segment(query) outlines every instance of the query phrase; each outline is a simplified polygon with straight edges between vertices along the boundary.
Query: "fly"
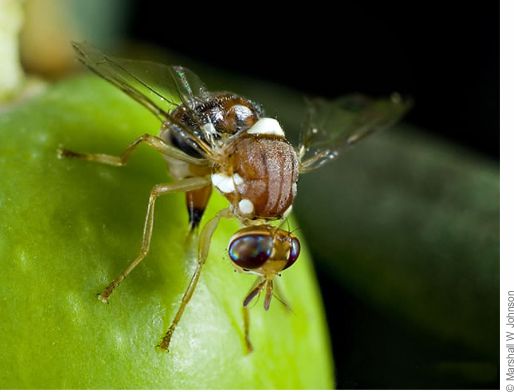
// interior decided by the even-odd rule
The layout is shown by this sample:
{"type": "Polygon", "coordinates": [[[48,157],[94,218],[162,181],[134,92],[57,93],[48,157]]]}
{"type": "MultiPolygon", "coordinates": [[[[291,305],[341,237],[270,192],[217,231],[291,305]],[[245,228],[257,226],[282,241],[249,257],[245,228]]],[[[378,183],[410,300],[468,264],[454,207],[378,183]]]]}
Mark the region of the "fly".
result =
{"type": "Polygon", "coordinates": [[[373,100],[360,95],[347,96],[335,101],[316,99],[309,101],[305,125],[300,134],[299,144],[296,148],[286,139],[284,130],[277,120],[266,116],[262,106],[251,100],[230,92],[211,92],[193,72],[181,66],[168,66],[150,62],[121,59],[108,56],[86,43],[73,43],[78,59],[91,70],[127,94],[153,113],[162,123],[159,136],[144,134],[131,143],[120,156],[92,153],[80,153],[60,148],[58,154],[60,158],[75,158],[115,166],[124,166],[136,148],[144,143],[160,153],[167,162],[173,182],[155,185],[150,194],[144,226],[142,243],[138,256],[97,297],[105,304],[113,292],[148,253],[153,229],[155,200],[161,196],[184,191],[191,233],[195,233],[201,221],[213,188],[225,196],[230,204],[204,225],[198,235],[198,250],[196,267],[173,320],[158,347],[168,350],[172,336],[195,290],[208,255],[211,239],[221,219],[237,218],[242,225],[229,242],[228,255],[237,271],[256,275],[257,279],[243,300],[245,341],[247,352],[253,351],[249,336],[249,321],[248,306],[260,293],[264,292],[264,308],[269,310],[276,276],[294,264],[300,253],[300,241],[292,232],[282,229],[282,223],[291,211],[296,194],[299,175],[317,169],[338,156],[355,143],[371,133],[391,125],[405,113],[411,104],[395,94],[390,98],[373,100]]]}

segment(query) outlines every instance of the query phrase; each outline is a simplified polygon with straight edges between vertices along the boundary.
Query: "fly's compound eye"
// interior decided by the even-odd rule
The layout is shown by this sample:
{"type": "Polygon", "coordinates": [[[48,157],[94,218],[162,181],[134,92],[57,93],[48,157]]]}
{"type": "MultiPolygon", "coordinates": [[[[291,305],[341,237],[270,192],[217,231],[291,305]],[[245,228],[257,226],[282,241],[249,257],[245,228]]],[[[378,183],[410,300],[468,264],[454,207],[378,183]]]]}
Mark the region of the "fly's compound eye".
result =
{"type": "Polygon", "coordinates": [[[283,268],[286,269],[289,267],[296,261],[299,256],[300,252],[300,241],[296,238],[291,238],[291,246],[286,266],[283,268]]]}
{"type": "Polygon", "coordinates": [[[232,261],[241,268],[249,270],[258,268],[264,264],[268,260],[272,253],[273,247],[273,240],[271,236],[254,234],[252,235],[246,235],[232,240],[229,246],[229,255],[232,261]]]}

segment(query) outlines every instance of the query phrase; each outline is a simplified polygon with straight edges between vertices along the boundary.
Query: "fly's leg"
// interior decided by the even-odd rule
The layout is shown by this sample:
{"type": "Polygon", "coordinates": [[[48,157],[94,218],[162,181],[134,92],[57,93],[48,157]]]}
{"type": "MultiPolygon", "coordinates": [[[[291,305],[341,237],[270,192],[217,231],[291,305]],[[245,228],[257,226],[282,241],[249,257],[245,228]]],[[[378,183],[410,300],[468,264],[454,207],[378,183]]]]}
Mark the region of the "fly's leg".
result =
{"type": "Polygon", "coordinates": [[[253,350],[253,346],[250,339],[249,334],[250,319],[249,310],[247,306],[243,306],[243,312],[244,332],[245,346],[246,350],[246,354],[250,354],[253,350]]]}
{"type": "Polygon", "coordinates": [[[292,312],[292,309],[287,300],[286,300],[281,287],[280,282],[274,282],[277,283],[273,288],[273,295],[285,308],[288,312],[292,312]]]}
{"type": "Polygon", "coordinates": [[[178,182],[170,184],[161,184],[154,186],[150,194],[144,226],[143,237],[141,247],[138,255],[118,277],[114,280],[98,295],[98,299],[105,303],[107,303],[109,297],[113,291],[127,276],[145,257],[149,250],[153,227],[154,217],[154,207],[156,199],[160,196],[174,192],[184,192],[203,187],[210,183],[210,179],[203,177],[192,178],[184,179],[178,182]]]}
{"type": "Polygon", "coordinates": [[[201,159],[194,158],[184,153],[180,150],[164,142],[161,138],[148,134],[144,134],[131,143],[123,152],[120,156],[111,155],[99,153],[82,153],[60,148],[58,150],[58,158],[72,158],[95,162],[113,166],[125,166],[129,158],[138,145],[143,143],[148,145],[162,154],[166,156],[177,158],[189,163],[199,164],[203,163],[201,159]]]}
{"type": "Polygon", "coordinates": [[[228,208],[220,211],[217,215],[208,222],[206,224],[200,233],[197,264],[195,270],[186,290],[181,300],[179,308],[170,326],[158,347],[163,350],[168,351],[169,345],[173,334],[197,286],[201,272],[207,258],[211,241],[213,234],[221,219],[233,216],[228,208]]]}
{"type": "Polygon", "coordinates": [[[250,318],[248,306],[252,301],[262,290],[266,284],[266,280],[262,278],[257,278],[257,279],[248,293],[243,302],[243,321],[244,325],[243,327],[246,351],[247,355],[253,351],[253,346],[249,336],[250,318]]]}

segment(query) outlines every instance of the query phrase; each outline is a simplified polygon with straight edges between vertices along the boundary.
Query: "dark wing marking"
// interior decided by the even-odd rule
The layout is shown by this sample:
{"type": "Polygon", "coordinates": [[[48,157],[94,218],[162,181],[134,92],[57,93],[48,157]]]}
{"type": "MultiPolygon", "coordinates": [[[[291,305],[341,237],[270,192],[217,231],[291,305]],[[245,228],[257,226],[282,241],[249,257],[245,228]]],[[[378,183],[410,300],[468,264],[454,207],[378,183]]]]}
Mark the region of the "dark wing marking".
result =
{"type": "Polygon", "coordinates": [[[308,101],[307,120],[300,136],[300,143],[298,151],[301,162],[300,171],[307,172],[317,169],[338,156],[348,148],[372,133],[391,126],[401,118],[411,106],[411,101],[402,99],[398,94],[393,94],[390,98],[372,99],[358,94],[343,97],[334,101],[329,101],[318,98],[308,101]]]}

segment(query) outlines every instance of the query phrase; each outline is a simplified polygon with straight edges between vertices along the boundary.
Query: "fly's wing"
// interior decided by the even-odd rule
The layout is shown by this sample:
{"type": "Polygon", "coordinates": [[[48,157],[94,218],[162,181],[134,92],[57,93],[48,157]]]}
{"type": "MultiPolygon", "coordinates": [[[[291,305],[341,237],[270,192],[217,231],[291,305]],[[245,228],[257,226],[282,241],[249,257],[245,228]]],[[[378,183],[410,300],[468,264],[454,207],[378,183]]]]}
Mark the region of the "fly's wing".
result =
{"type": "Polygon", "coordinates": [[[302,130],[298,152],[301,162],[300,171],[304,173],[317,169],[338,156],[350,147],[370,134],[393,125],[407,112],[411,105],[411,101],[402,99],[398,94],[393,94],[390,98],[372,99],[358,94],[343,97],[334,101],[329,101],[318,98],[308,101],[307,120],[302,130]]]}
{"type": "Polygon", "coordinates": [[[145,61],[139,61],[109,57],[96,48],[85,42],[81,43],[73,42],[72,44],[80,61],[98,75],[114,85],[148,109],[162,121],[166,120],[170,109],[180,104],[179,94],[168,66],[161,64],[145,61]]]}
{"type": "Polygon", "coordinates": [[[171,73],[179,95],[182,101],[188,108],[193,109],[199,104],[206,101],[210,96],[207,88],[197,75],[190,70],[182,66],[172,66],[171,73]]]}
{"type": "MultiPolygon", "coordinates": [[[[208,93],[204,85],[194,73],[181,67],[172,67],[147,61],[138,61],[111,57],[106,55],[99,50],[85,42],[81,43],[73,42],[72,44],[81,62],[98,75],[117,87],[149,110],[163,122],[167,121],[174,123],[169,114],[171,110],[183,103],[194,119],[194,97],[197,92],[202,100],[208,93]],[[184,69],[183,76],[177,77],[177,69],[184,69]]],[[[185,133],[177,134],[176,137],[182,140],[204,156],[208,153],[208,147],[202,134],[203,130],[189,129],[184,129],[185,133]]],[[[184,124],[179,124],[183,128],[184,124]]]]}
{"type": "Polygon", "coordinates": [[[213,146],[217,146],[220,139],[220,135],[213,124],[210,116],[206,114],[201,110],[201,106],[207,102],[211,96],[205,84],[201,81],[199,77],[190,70],[182,66],[173,66],[171,72],[177,88],[181,100],[187,109],[190,117],[194,120],[196,127],[196,132],[201,139],[207,141],[208,145],[213,146]]]}

